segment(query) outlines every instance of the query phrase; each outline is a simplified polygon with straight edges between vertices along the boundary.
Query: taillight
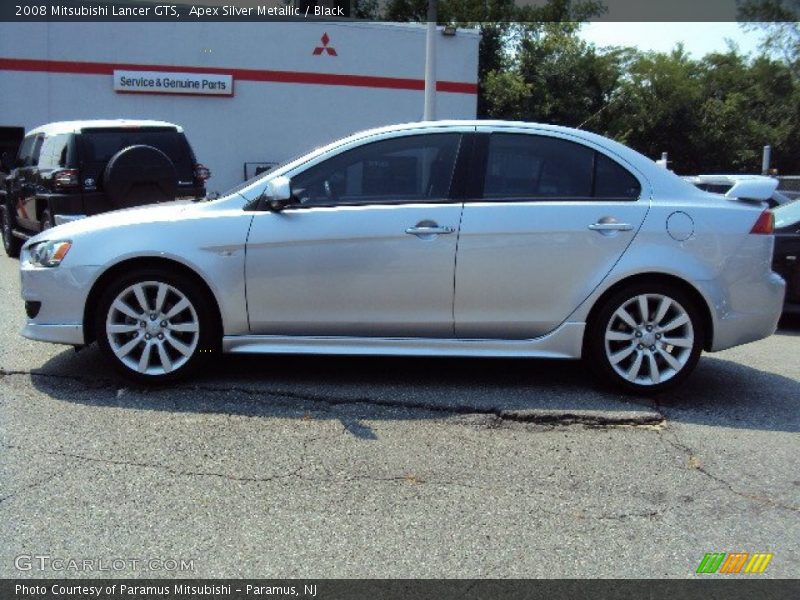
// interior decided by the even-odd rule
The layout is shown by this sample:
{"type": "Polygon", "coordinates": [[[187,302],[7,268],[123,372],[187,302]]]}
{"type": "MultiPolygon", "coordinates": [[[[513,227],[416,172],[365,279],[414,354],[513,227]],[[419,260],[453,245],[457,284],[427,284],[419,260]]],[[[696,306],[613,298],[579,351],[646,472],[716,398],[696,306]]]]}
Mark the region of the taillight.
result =
{"type": "Polygon", "coordinates": [[[68,169],[64,170],[60,170],[53,173],[52,177],[54,189],[59,190],[74,188],[79,185],[79,171],[76,169],[68,169]]]}
{"type": "Polygon", "coordinates": [[[208,168],[201,164],[196,164],[194,167],[194,176],[197,181],[203,182],[207,180],[211,177],[211,173],[208,168]]]}
{"type": "Polygon", "coordinates": [[[772,235],[774,232],[774,214],[768,209],[762,212],[753,226],[750,232],[752,234],[772,235]]]}

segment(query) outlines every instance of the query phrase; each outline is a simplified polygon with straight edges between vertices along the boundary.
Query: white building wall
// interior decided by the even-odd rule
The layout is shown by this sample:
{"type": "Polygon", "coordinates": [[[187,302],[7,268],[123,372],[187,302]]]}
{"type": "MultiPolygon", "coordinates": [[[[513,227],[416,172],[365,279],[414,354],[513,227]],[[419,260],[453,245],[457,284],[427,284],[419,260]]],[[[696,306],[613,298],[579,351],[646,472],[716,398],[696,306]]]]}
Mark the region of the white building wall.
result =
{"type": "MultiPolygon", "coordinates": [[[[26,130],[51,121],[91,118],[144,118],[168,120],[183,125],[199,161],[210,167],[214,175],[208,184],[209,191],[221,191],[243,180],[243,162],[278,162],[338,137],[372,126],[420,120],[424,97],[421,89],[388,89],[384,85],[421,87],[424,75],[425,29],[414,25],[361,23],[290,23],[0,23],[0,126],[23,126],[26,130]],[[234,76],[234,97],[194,96],[115,93],[111,73],[90,73],[115,65],[160,66],[222,69],[247,70],[245,78],[282,79],[295,76],[310,77],[315,83],[249,80],[234,76]],[[312,54],[326,32],[338,56],[312,54]],[[326,75],[347,76],[336,85],[323,85],[317,81],[326,75]],[[380,79],[357,80],[363,76],[380,79]]],[[[437,118],[475,118],[479,35],[461,30],[455,37],[437,36],[437,79],[441,86],[459,91],[437,93],[437,118]]]]}

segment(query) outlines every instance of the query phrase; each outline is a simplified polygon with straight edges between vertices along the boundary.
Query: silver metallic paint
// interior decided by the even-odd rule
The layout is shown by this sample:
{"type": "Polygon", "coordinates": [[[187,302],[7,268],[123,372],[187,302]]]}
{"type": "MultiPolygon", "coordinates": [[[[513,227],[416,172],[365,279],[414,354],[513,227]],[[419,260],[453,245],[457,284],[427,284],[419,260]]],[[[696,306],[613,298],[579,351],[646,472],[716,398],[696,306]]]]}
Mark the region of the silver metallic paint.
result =
{"type": "Polygon", "coordinates": [[[316,352],[321,353],[580,357],[585,320],[600,296],[619,281],[641,274],[667,274],[691,284],[707,303],[713,326],[712,351],[771,335],[780,315],[784,284],[770,269],[773,237],[747,234],[762,209],[703,192],[625,146],[590,133],[553,126],[482,121],[399,125],[361,133],[316,150],[278,169],[237,193],[209,203],[177,203],[112,212],[60,225],[27,242],[21,258],[22,298],[43,301],[40,313],[22,331],[27,338],[68,344],[83,345],[83,309],[91,287],[108,269],[135,258],[160,258],[179,263],[199,274],[212,292],[222,316],[225,350],[232,352],[316,352]],[[553,135],[586,144],[624,164],[641,180],[643,197],[631,203],[522,203],[504,208],[466,201],[461,224],[462,203],[298,210],[276,214],[243,210],[278,175],[290,177],[336,153],[366,142],[405,134],[479,130],[553,135]],[[60,267],[48,269],[29,265],[26,249],[41,240],[70,239],[74,244],[60,267]],[[667,233],[667,218],[678,209],[694,220],[694,234],[678,242],[667,233]],[[404,232],[425,219],[460,230],[454,235],[416,236],[404,232]],[[635,226],[632,231],[602,232],[587,229],[605,215],[635,226]]]}

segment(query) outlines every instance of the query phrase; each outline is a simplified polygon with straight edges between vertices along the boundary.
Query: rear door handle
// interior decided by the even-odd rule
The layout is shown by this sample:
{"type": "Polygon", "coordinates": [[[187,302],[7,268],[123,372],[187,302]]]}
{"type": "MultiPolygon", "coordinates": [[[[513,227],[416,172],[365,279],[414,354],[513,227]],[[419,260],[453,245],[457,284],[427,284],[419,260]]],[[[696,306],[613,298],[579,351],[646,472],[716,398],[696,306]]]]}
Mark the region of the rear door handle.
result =
{"type": "Polygon", "coordinates": [[[629,231],[633,230],[633,225],[625,223],[611,222],[598,222],[587,226],[590,230],[602,232],[605,231],[629,231]]]}

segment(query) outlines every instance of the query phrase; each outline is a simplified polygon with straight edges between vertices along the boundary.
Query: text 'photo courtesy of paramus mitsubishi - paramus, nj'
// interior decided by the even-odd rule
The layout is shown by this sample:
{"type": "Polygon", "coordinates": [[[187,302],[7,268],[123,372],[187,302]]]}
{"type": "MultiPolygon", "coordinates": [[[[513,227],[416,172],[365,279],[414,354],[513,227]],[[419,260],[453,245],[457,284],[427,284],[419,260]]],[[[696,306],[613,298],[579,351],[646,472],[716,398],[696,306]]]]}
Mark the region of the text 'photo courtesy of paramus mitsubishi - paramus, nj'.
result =
{"type": "Polygon", "coordinates": [[[760,204],[704,192],[624,145],[588,132],[548,125],[483,121],[444,121],[384,127],[349,136],[281,165],[215,200],[166,204],[122,210],[77,220],[46,230],[24,244],[21,257],[22,293],[29,319],[22,334],[32,339],[79,346],[97,342],[105,356],[123,373],[141,382],[161,382],[184,376],[217,352],[500,357],[582,358],[604,380],[631,392],[656,392],[680,383],[694,369],[702,350],[717,351],[772,335],[780,317],[786,283],[772,271],[773,215],[760,204]]]}

